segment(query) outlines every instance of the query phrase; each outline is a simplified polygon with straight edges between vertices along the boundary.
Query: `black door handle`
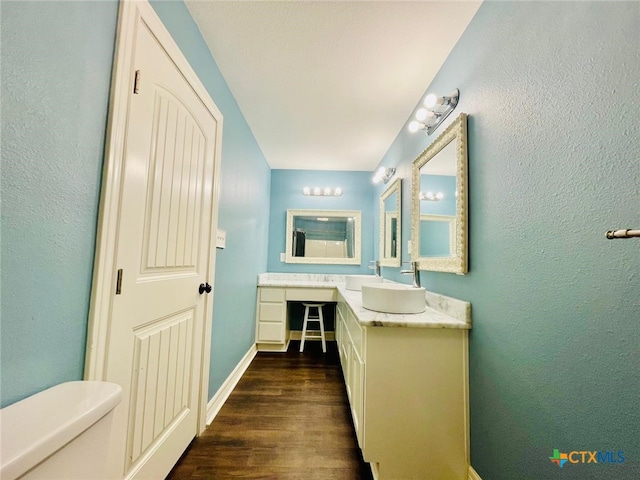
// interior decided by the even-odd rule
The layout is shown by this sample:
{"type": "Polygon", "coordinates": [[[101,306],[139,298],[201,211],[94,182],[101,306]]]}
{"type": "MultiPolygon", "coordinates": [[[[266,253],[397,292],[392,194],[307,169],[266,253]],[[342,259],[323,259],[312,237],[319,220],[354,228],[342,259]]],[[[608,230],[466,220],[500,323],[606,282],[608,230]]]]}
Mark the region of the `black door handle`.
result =
{"type": "Polygon", "coordinates": [[[203,292],[209,293],[212,291],[212,287],[210,284],[206,283],[203,283],[199,285],[199,293],[201,294],[205,293],[203,292]]]}

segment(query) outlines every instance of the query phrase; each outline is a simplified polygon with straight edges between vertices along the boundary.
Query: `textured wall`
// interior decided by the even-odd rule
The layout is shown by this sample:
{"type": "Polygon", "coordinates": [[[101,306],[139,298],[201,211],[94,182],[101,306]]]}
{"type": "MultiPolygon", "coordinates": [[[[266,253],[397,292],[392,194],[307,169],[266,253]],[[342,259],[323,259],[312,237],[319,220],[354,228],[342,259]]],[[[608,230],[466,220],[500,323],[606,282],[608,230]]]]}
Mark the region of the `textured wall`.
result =
{"type": "MultiPolygon", "coordinates": [[[[465,276],[423,271],[422,282],[428,289],[472,302],[474,324],[470,339],[471,463],[484,480],[543,479],[553,478],[630,480],[640,478],[640,240],[606,240],[603,233],[610,228],[640,228],[640,85],[640,4],[636,2],[485,2],[427,91],[448,92],[457,87],[461,92],[460,106],[436,133],[441,133],[460,111],[469,113],[470,273],[465,276]],[[555,447],[562,452],[577,450],[625,451],[625,464],[567,464],[560,470],[549,459],[555,447]]],[[[405,177],[403,235],[410,235],[410,163],[434,138],[401,132],[381,163],[398,167],[399,176],[405,177]]],[[[390,278],[397,277],[397,269],[384,269],[390,278]]]]}
{"type": "Polygon", "coordinates": [[[268,257],[268,272],[291,272],[340,274],[359,273],[372,273],[368,268],[369,262],[374,259],[373,243],[378,240],[374,233],[372,202],[374,191],[371,181],[372,173],[366,172],[284,170],[276,169],[271,172],[271,190],[268,257]],[[286,209],[354,210],[361,210],[362,217],[361,265],[335,265],[289,264],[280,261],[280,254],[285,252],[286,209]],[[345,193],[339,197],[324,197],[304,196],[302,190],[304,186],[315,187],[341,187],[345,193]]]}
{"type": "Polygon", "coordinates": [[[2,253],[1,404],[6,405],[61,382],[81,379],[83,374],[88,311],[93,263],[96,224],[117,10],[117,2],[15,2],[1,1],[2,175],[2,253]]]}
{"type": "Polygon", "coordinates": [[[222,174],[219,216],[219,227],[227,232],[226,248],[217,251],[209,396],[211,398],[255,341],[256,282],[258,274],[266,271],[266,241],[268,233],[270,182],[270,169],[212,56],[185,5],[181,2],[153,1],[152,5],[224,116],[222,155],[222,174]]]}
{"type": "MultiPolygon", "coordinates": [[[[117,2],[2,2],[2,255],[2,406],[61,382],[81,379],[83,374],[87,323],[109,90],[118,9],[117,2]]],[[[218,251],[216,274],[213,338],[209,397],[213,395],[254,341],[256,276],[266,270],[266,247],[270,178],[270,170],[183,2],[158,2],[154,6],[224,115],[221,205],[218,225],[227,231],[227,249],[218,251]]]]}

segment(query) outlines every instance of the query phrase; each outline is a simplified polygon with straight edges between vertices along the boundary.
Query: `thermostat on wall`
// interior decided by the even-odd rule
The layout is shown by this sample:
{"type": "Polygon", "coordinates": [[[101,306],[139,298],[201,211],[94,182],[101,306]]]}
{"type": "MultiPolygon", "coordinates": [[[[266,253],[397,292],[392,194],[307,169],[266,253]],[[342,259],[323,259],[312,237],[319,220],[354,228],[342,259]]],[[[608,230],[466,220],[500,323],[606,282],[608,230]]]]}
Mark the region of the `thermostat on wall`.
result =
{"type": "Polygon", "coordinates": [[[218,229],[216,235],[216,248],[219,248],[224,249],[226,244],[226,231],[218,229]]]}

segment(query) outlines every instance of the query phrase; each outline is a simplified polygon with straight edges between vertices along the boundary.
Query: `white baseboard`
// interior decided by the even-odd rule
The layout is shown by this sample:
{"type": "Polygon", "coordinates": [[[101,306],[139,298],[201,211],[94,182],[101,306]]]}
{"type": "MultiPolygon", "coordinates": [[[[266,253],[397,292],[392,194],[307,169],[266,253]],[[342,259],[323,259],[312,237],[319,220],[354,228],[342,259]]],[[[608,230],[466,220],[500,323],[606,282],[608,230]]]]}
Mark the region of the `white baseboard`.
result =
{"type": "Polygon", "coordinates": [[[255,343],[244,356],[237,365],[209,402],[208,401],[206,420],[207,426],[210,425],[224,404],[257,353],[255,343]]]}
{"type": "Polygon", "coordinates": [[[256,346],[258,352],[278,352],[283,353],[288,351],[289,343],[289,339],[285,344],[275,343],[277,344],[263,343],[257,343],[256,346]]]}
{"type": "MultiPolygon", "coordinates": [[[[301,340],[302,331],[298,330],[294,330],[290,331],[290,340],[301,340]]],[[[335,335],[333,331],[326,331],[325,334],[325,340],[328,341],[334,341],[335,339],[335,335]]]]}
{"type": "Polygon", "coordinates": [[[378,463],[370,462],[369,465],[371,470],[372,476],[374,480],[379,480],[379,465],[378,463]]]}
{"type": "MultiPolygon", "coordinates": [[[[468,480],[482,480],[481,478],[474,469],[470,466],[469,465],[468,474],[468,480]]],[[[379,471],[378,467],[379,467],[377,463],[371,463],[369,464],[374,480],[378,480],[379,476],[379,471]]]]}
{"type": "Polygon", "coordinates": [[[469,466],[468,475],[468,480],[482,480],[478,473],[474,470],[472,466],[469,466]]]}

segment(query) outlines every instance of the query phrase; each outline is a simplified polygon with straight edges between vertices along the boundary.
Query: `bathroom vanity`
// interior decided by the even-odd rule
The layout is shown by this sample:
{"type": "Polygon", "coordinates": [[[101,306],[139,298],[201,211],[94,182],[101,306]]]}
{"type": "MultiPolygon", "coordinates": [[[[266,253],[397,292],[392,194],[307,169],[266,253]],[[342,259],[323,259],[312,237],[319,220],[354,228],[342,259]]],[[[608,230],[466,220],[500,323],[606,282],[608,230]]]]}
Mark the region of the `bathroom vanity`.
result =
{"type": "Polygon", "coordinates": [[[287,302],[337,302],[337,284],[344,284],[344,276],[336,275],[279,274],[278,274],[267,273],[259,275],[257,294],[256,323],[256,343],[258,351],[287,351],[291,334],[287,312],[287,302]]]}
{"type": "Polygon", "coordinates": [[[358,444],[376,479],[467,480],[469,464],[468,376],[468,332],[471,327],[470,303],[427,292],[425,313],[401,315],[375,312],[362,308],[361,292],[344,289],[344,277],[331,275],[264,274],[259,277],[256,340],[260,350],[285,351],[290,337],[286,312],[286,301],[337,301],[335,336],[337,343],[358,444]]]}

